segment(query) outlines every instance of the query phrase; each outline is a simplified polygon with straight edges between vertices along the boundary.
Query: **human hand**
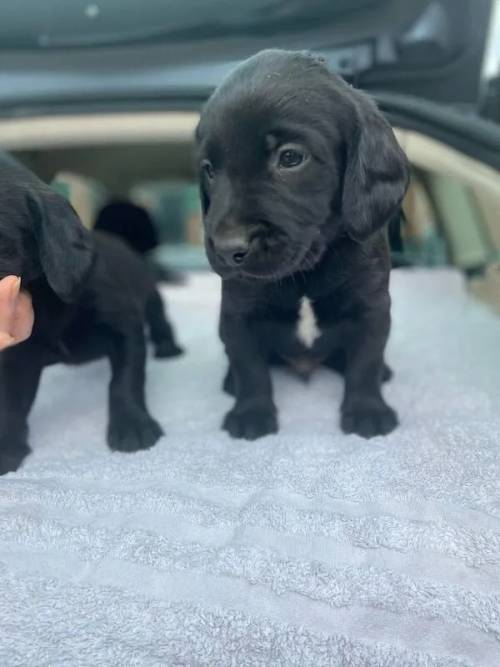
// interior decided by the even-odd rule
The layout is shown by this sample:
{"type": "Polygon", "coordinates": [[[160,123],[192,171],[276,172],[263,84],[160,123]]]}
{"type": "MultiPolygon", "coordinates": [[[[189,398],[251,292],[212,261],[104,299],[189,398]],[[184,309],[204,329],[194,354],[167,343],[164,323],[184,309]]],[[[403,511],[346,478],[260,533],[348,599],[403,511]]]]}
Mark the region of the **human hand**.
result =
{"type": "Polygon", "coordinates": [[[0,280],[0,350],[24,341],[30,337],[34,322],[34,314],[30,296],[25,292],[20,291],[21,283],[21,278],[14,276],[8,276],[0,280]]]}

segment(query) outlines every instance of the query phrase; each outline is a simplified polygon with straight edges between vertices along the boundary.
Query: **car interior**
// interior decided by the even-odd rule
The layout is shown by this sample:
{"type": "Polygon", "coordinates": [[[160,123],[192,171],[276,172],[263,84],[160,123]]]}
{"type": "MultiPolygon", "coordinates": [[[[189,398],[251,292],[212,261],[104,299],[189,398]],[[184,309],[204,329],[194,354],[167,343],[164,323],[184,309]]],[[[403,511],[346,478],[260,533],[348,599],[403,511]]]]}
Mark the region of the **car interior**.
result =
{"type": "MultiPolygon", "coordinates": [[[[64,339],[48,340],[47,349],[58,361],[45,368],[28,421],[12,420],[29,451],[18,467],[2,472],[2,456],[12,448],[9,401],[27,405],[34,393],[15,384],[37,361],[11,366],[0,387],[0,441],[0,667],[125,665],[355,667],[495,667],[500,659],[500,0],[42,0],[0,3],[0,156],[9,153],[70,202],[86,229],[100,228],[106,210],[125,205],[141,238],[149,268],[128,253],[138,272],[93,254],[98,272],[84,274],[82,306],[63,303],[49,279],[39,281],[49,292],[49,317],[39,318],[28,281],[9,275],[41,324],[57,324],[53,311],[80,315],[68,329],[73,339],[92,344],[88,322],[134,357],[132,365],[121,352],[73,366],[64,339]],[[206,258],[198,180],[219,187],[217,159],[206,153],[197,165],[195,131],[205,104],[229,72],[262,49],[311,51],[354,86],[373,98],[409,159],[411,180],[401,208],[385,219],[393,269],[389,269],[383,236],[334,239],[320,259],[310,260],[311,243],[299,263],[281,261],[275,245],[264,246],[278,273],[248,275],[236,266],[241,247],[228,247],[237,269],[228,277],[206,258]],[[159,354],[150,318],[136,325],[138,275],[155,289],[153,304],[175,332],[176,356],[159,354]],[[238,407],[267,424],[271,392],[279,414],[279,429],[243,432],[238,407]],[[165,435],[147,449],[136,447],[144,403],[165,435]],[[353,387],[369,390],[359,403],[365,430],[345,428],[346,397],[353,387]],[[114,294],[134,339],[111,329],[100,296],[114,294]],[[379,425],[373,387],[386,399],[394,430],[365,428],[379,425]],[[133,439],[126,451],[107,446],[112,421],[133,439]],[[288,340],[302,348],[299,358],[260,353],[288,340]],[[250,391],[238,405],[241,378],[230,352],[238,349],[250,391]],[[121,398],[131,377],[134,400],[112,414],[111,399],[121,398]],[[230,307],[236,336],[224,339],[224,306],[230,307]],[[376,345],[391,320],[387,349],[376,345]],[[342,354],[320,351],[332,338],[342,354]],[[260,340],[252,334],[270,321],[260,340]]],[[[390,175],[364,160],[349,163],[349,150],[365,128],[344,138],[346,155],[335,194],[320,192],[322,205],[337,197],[343,217],[348,182],[368,180],[390,200],[390,175]]],[[[237,187],[222,195],[223,223],[281,228],[272,206],[240,206],[237,187]]],[[[21,188],[20,219],[35,226],[14,237],[30,241],[40,264],[39,213],[32,214],[32,197],[21,188]]],[[[301,184],[283,198],[313,211],[314,187],[301,184]]],[[[79,268],[70,253],[84,244],[71,241],[48,267],[79,268]]],[[[116,239],[92,238],[76,224],[71,227],[93,247],[118,248],[116,239]]],[[[280,140],[276,160],[265,159],[275,200],[280,151],[287,145],[280,140]]],[[[17,202],[18,187],[0,178],[5,203],[17,202]]],[[[318,123],[305,94],[298,102],[308,124],[318,123]]],[[[78,223],[65,202],[35,181],[35,186],[69,212],[69,223],[78,223]]],[[[224,150],[237,157],[247,125],[224,150]]],[[[263,180],[244,174],[250,197],[263,180]]],[[[393,177],[404,190],[404,158],[393,177]]],[[[64,241],[64,225],[45,237],[64,241]]],[[[260,96],[243,96],[242,105],[260,104],[260,96]]],[[[7,259],[18,250],[7,234],[7,259]]],[[[284,90],[295,102],[300,84],[284,90]]],[[[297,212],[299,230],[311,233],[297,212]]],[[[321,218],[311,231],[325,233],[321,218]]],[[[350,197],[363,207],[363,193],[350,197]]],[[[205,222],[217,230],[217,215],[205,222]]]]}
{"type": "MultiPolygon", "coordinates": [[[[107,201],[126,198],[148,209],[157,228],[161,244],[155,251],[156,260],[179,270],[205,269],[207,265],[203,249],[202,226],[195,179],[193,138],[198,116],[195,112],[124,113],[0,120],[0,143],[27,166],[67,195],[86,226],[92,229],[100,207],[107,201]]],[[[500,228],[498,224],[500,205],[500,173],[492,167],[420,131],[395,126],[396,134],[412,165],[412,182],[404,203],[404,219],[401,226],[402,248],[393,248],[395,263],[407,267],[452,265],[462,270],[471,292],[500,311],[500,228]]]]}

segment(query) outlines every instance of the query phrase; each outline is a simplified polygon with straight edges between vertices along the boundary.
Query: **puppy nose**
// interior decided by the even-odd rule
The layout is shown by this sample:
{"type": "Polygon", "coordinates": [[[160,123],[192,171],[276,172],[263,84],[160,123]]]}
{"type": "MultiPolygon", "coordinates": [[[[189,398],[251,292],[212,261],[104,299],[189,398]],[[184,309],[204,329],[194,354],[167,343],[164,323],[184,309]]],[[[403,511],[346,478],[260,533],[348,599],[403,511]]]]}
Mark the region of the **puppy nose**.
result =
{"type": "Polygon", "coordinates": [[[225,237],[217,239],[214,239],[214,246],[217,254],[230,266],[238,266],[242,265],[249,251],[249,243],[247,239],[242,236],[235,236],[233,237],[225,237]]]}

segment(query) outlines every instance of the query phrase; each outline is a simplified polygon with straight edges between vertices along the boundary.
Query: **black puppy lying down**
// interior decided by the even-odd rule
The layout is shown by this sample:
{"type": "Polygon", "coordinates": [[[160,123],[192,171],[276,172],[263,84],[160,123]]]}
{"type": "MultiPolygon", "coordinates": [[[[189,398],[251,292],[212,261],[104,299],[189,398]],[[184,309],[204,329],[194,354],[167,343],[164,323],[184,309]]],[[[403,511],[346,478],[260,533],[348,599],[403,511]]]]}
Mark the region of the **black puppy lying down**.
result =
{"type": "Polygon", "coordinates": [[[391,375],[383,360],[390,325],[388,222],[397,215],[408,184],[408,163],[390,127],[372,101],[326,68],[322,62],[305,53],[272,50],[262,52],[241,64],[212,95],[203,112],[197,132],[201,193],[207,253],[212,267],[223,277],[220,332],[230,363],[224,387],[236,397],[235,405],[225,418],[224,427],[232,436],[253,439],[278,430],[269,368],[272,363],[287,363],[304,374],[323,364],[345,374],[345,392],[341,410],[342,431],[368,437],[389,433],[397,426],[397,415],[382,397],[381,383],[391,375]]]}
{"type": "Polygon", "coordinates": [[[31,294],[35,313],[33,333],[27,341],[0,353],[0,474],[16,469],[30,450],[27,441],[27,418],[36,394],[43,367],[57,362],[80,363],[104,356],[110,359],[112,374],[109,390],[109,411],[108,444],[113,450],[130,451],[151,447],[162,434],[161,428],[148,412],[144,392],[146,348],[144,326],[147,321],[157,357],[169,357],[180,353],[165,315],[161,298],[142,260],[117,239],[86,230],[67,201],[10,158],[0,156],[0,278],[10,275],[21,276],[23,288],[31,294]]]}

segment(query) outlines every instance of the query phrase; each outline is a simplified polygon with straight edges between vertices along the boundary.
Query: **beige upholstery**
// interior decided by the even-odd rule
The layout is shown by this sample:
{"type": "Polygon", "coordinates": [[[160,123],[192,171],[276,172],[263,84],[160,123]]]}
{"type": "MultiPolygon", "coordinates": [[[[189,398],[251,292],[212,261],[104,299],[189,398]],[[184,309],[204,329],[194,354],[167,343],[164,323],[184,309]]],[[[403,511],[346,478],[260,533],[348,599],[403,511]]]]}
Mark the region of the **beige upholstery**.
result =
{"type": "MultiPolygon", "coordinates": [[[[111,193],[119,195],[128,193],[133,186],[140,182],[171,179],[193,180],[194,175],[193,136],[198,119],[197,113],[138,112],[9,119],[0,120],[0,146],[17,154],[19,158],[48,181],[61,172],[69,172],[74,180],[73,202],[87,225],[93,213],[84,197],[84,181],[90,178],[102,183],[111,193]]],[[[412,165],[426,175],[426,181],[453,179],[471,193],[489,240],[500,250],[500,173],[440,142],[412,131],[396,129],[396,134],[412,165]]],[[[409,233],[421,231],[423,224],[437,225],[436,212],[422,183],[416,181],[405,203],[405,210],[410,222],[409,233]]],[[[497,284],[497,275],[494,270],[485,280],[489,287],[482,289],[480,281],[476,281],[474,289],[490,302],[497,301],[500,305],[500,289],[497,284]]],[[[459,249],[458,255],[468,255],[471,262],[478,260],[484,252],[477,234],[471,234],[467,243],[469,247],[459,249]]],[[[454,239],[456,221],[442,213],[440,222],[447,230],[447,238],[454,239]]]]}

